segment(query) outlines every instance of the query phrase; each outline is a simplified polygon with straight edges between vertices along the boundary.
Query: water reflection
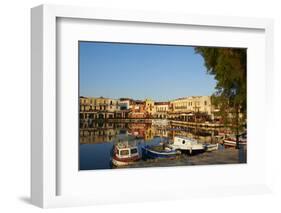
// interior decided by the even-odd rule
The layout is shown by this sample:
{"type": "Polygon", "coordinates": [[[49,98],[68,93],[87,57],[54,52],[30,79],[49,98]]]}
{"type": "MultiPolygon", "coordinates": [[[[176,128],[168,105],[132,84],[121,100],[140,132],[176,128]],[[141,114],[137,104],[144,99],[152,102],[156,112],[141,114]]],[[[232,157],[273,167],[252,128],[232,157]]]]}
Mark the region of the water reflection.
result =
{"type": "MultiPolygon", "coordinates": [[[[216,136],[221,129],[205,129],[198,127],[189,127],[170,125],[172,124],[164,125],[153,125],[150,123],[119,123],[97,122],[91,121],[85,122],[80,122],[80,170],[105,169],[113,168],[111,162],[113,146],[120,141],[132,141],[138,145],[139,149],[147,145],[156,145],[163,142],[173,141],[174,136],[179,136],[193,138],[202,143],[217,143],[216,136]]],[[[237,152],[237,163],[246,163],[246,150],[237,152]]],[[[218,152],[224,152],[225,148],[220,145],[218,152]]],[[[178,162],[181,160],[187,160],[192,163],[192,157],[188,159],[184,159],[184,155],[178,162]]],[[[189,164],[183,161],[184,166],[189,164]]],[[[152,166],[157,166],[161,164],[157,163],[152,166]]]]}
{"type": "Polygon", "coordinates": [[[184,127],[169,125],[162,126],[160,125],[153,125],[150,123],[117,123],[95,122],[91,122],[87,123],[80,123],[80,144],[94,144],[99,143],[110,142],[116,140],[119,136],[126,135],[131,138],[142,139],[146,141],[154,140],[152,138],[159,137],[168,138],[172,139],[175,135],[188,137],[195,138],[201,142],[211,142],[212,136],[218,135],[218,130],[211,130],[213,129],[206,130],[194,127],[184,127]]]}

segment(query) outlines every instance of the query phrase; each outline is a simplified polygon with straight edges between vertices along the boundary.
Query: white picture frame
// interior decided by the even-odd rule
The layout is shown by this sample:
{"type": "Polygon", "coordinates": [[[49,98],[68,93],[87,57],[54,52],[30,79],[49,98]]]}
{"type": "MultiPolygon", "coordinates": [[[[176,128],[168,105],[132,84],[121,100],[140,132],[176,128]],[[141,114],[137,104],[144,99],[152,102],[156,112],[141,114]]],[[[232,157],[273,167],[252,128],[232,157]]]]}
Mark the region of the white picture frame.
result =
{"type": "MultiPolygon", "coordinates": [[[[57,142],[58,138],[57,124],[58,116],[58,106],[57,93],[61,83],[57,78],[57,55],[58,45],[57,41],[58,31],[58,22],[60,18],[72,20],[76,19],[83,20],[117,21],[122,24],[122,22],[139,23],[145,23],[164,26],[170,28],[177,26],[195,26],[204,28],[223,29],[228,31],[251,30],[262,32],[262,36],[259,41],[265,42],[263,47],[264,53],[262,57],[264,68],[261,68],[261,76],[265,75],[266,79],[261,78],[257,81],[264,81],[265,87],[260,90],[264,95],[262,100],[266,103],[262,103],[260,109],[272,107],[273,101],[270,94],[272,88],[273,68],[273,21],[269,19],[263,19],[232,17],[223,17],[166,13],[156,13],[144,11],[129,11],[68,6],[42,5],[31,9],[31,54],[32,92],[31,142],[31,199],[32,203],[43,208],[64,206],[87,205],[103,203],[126,202],[136,202],[140,200],[153,200],[187,198],[196,196],[237,195],[270,192],[272,177],[270,159],[270,146],[266,143],[266,152],[262,157],[266,159],[260,169],[264,176],[251,184],[249,180],[244,183],[235,183],[199,186],[199,180],[193,184],[193,188],[184,185],[181,189],[177,188],[164,190],[156,186],[152,189],[154,196],[142,192],[136,195],[130,194],[134,191],[120,191],[120,196],[106,194],[102,191],[102,187],[92,194],[84,193],[86,189],[77,194],[60,194],[58,189],[64,179],[60,179],[59,174],[62,168],[58,165],[61,158],[57,142]],[[172,195],[163,196],[168,192],[172,195]]],[[[160,169],[154,174],[148,173],[145,169],[130,171],[124,170],[118,172],[127,178],[135,178],[139,180],[139,175],[147,175],[153,177],[161,177],[164,171],[171,171],[177,175],[186,175],[187,168],[180,168],[160,169]]],[[[262,119],[266,127],[265,141],[269,143],[270,133],[270,109],[262,119]]],[[[98,173],[99,181],[107,176],[107,172],[98,173]]],[[[68,185],[72,183],[74,187],[69,189],[76,192],[75,184],[71,178],[68,185]]],[[[198,174],[203,170],[208,171],[208,167],[202,167],[198,174]]],[[[250,168],[244,167],[240,172],[246,171],[250,168]]],[[[260,126],[256,126],[254,130],[259,130],[260,126]]],[[[196,173],[197,168],[191,170],[196,173]]],[[[252,59],[249,63],[255,63],[252,59]]],[[[221,171],[221,166],[217,172],[221,171]]]]}

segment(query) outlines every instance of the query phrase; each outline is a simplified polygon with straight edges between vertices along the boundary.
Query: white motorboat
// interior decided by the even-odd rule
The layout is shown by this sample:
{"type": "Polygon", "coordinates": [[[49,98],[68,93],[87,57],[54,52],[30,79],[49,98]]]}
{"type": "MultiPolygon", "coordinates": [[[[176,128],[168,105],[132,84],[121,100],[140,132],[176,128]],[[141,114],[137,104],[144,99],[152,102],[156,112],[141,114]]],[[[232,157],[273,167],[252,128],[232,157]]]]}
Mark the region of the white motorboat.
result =
{"type": "Polygon", "coordinates": [[[205,151],[205,147],[202,143],[198,143],[198,141],[194,139],[188,138],[187,137],[175,136],[173,142],[174,143],[169,144],[169,148],[170,147],[175,150],[186,151],[188,151],[190,155],[191,154],[197,153],[199,152],[203,152],[205,151]]]}

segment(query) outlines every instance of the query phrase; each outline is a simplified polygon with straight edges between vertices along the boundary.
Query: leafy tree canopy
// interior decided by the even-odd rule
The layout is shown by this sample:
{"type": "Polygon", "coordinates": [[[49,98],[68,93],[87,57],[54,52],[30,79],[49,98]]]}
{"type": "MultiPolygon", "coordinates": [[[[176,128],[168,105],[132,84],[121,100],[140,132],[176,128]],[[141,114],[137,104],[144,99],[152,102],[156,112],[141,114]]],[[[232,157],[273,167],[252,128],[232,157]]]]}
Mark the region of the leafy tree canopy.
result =
{"type": "Polygon", "coordinates": [[[204,59],[206,68],[208,73],[214,76],[217,81],[216,90],[214,97],[221,100],[227,100],[230,107],[235,107],[239,106],[241,112],[246,112],[246,82],[247,74],[246,53],[246,49],[240,48],[220,48],[200,47],[196,47],[195,52],[201,55],[204,59]]]}

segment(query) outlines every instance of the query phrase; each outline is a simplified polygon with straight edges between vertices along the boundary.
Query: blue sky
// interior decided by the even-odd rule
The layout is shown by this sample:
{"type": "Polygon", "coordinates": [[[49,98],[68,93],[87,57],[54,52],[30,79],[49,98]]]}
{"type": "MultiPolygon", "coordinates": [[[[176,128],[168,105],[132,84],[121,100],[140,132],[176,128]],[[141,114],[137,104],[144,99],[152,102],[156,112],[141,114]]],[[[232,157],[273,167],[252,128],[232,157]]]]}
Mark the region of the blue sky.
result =
{"type": "Polygon", "coordinates": [[[79,42],[80,96],[106,97],[113,98],[129,97],[135,99],[141,99],[150,98],[157,101],[166,101],[181,97],[196,95],[211,95],[214,91],[216,82],[212,76],[206,73],[206,69],[204,66],[204,60],[199,54],[195,54],[193,47],[185,46],[154,45],[136,44],[105,43],[99,42],[79,42]]]}

